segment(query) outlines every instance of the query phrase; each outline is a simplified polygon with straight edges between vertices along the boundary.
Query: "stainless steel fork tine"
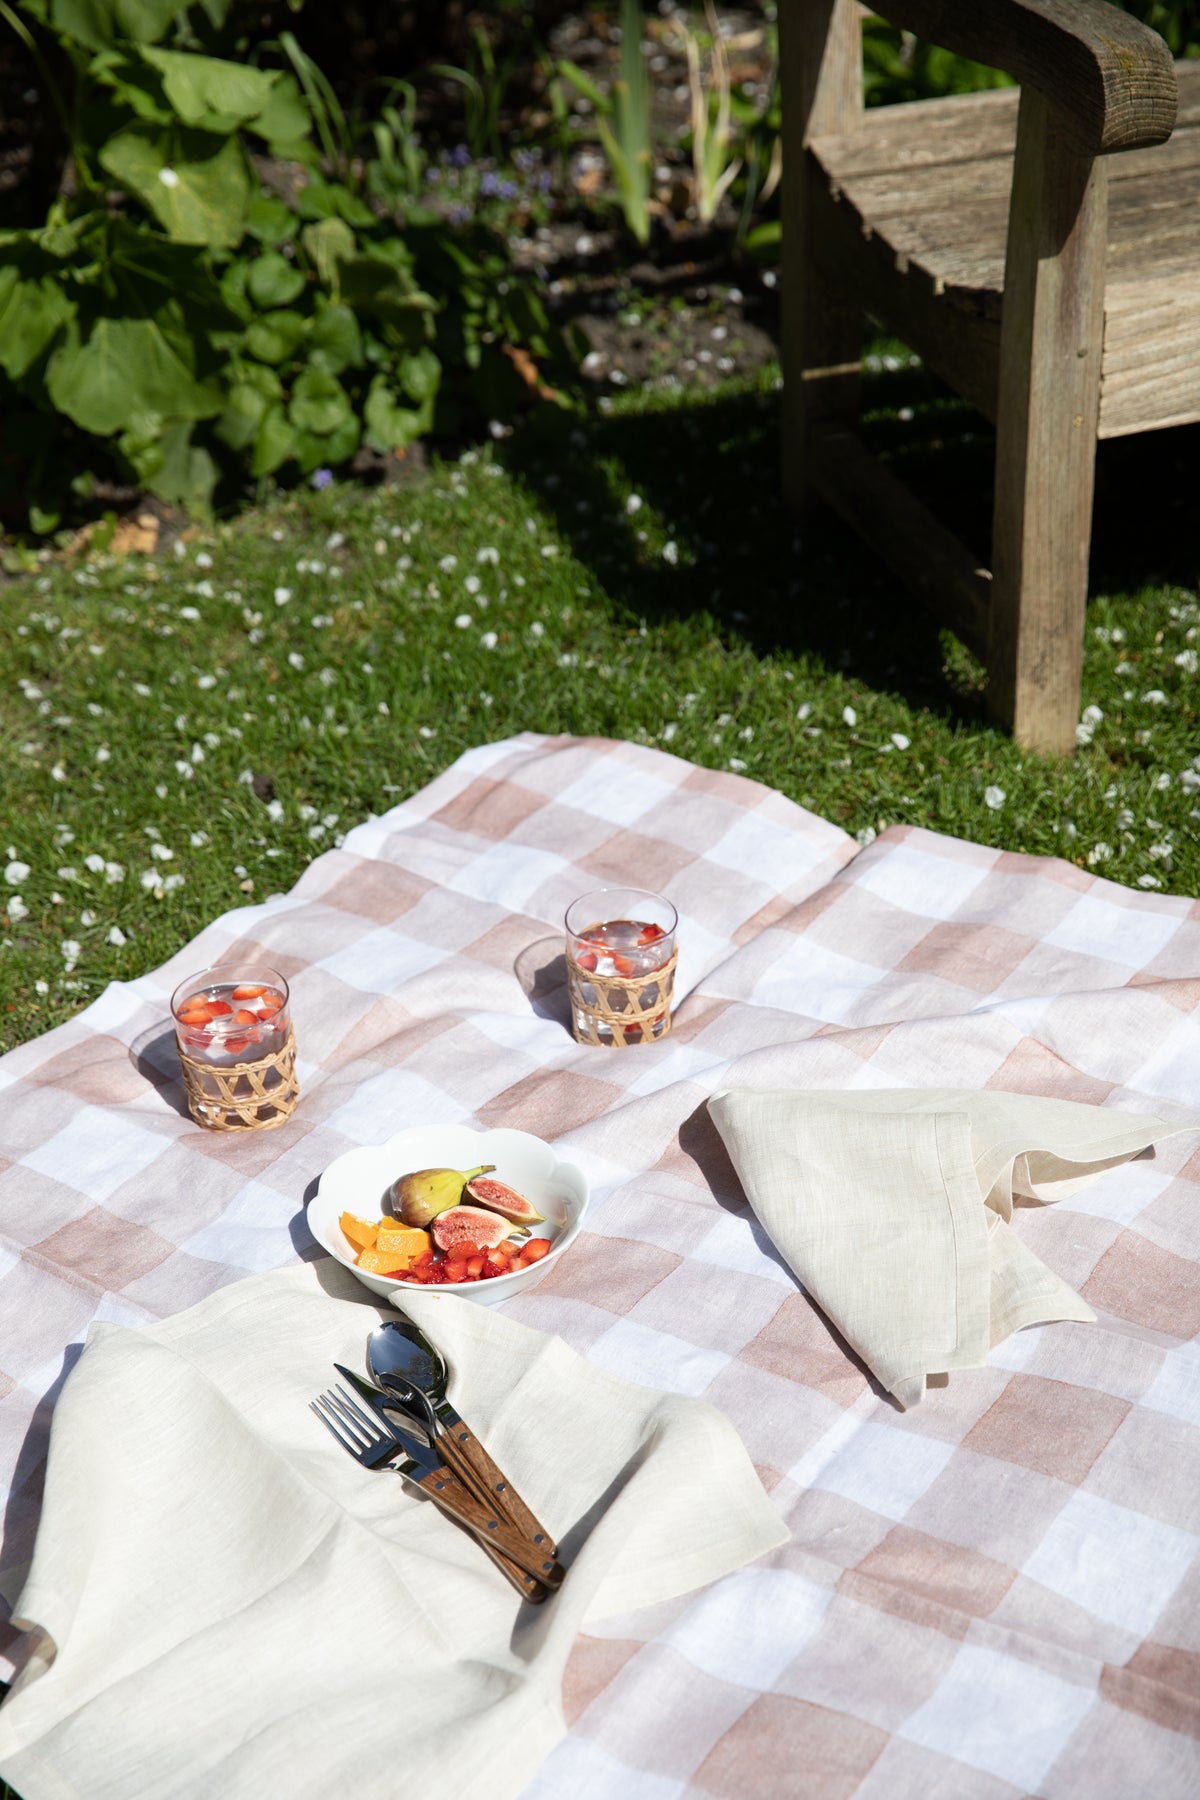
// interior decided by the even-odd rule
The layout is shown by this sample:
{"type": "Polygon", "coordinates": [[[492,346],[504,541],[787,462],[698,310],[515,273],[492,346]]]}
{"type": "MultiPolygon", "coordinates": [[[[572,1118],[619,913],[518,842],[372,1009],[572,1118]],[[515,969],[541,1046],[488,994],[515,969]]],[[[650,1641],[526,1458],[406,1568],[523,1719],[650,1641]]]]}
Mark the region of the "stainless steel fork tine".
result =
{"type": "Polygon", "coordinates": [[[351,1397],[345,1388],[339,1385],[329,1390],[325,1398],[338,1412],[351,1429],[365,1439],[364,1448],[374,1447],[385,1441],[389,1435],[382,1430],[374,1418],[351,1397]]]}

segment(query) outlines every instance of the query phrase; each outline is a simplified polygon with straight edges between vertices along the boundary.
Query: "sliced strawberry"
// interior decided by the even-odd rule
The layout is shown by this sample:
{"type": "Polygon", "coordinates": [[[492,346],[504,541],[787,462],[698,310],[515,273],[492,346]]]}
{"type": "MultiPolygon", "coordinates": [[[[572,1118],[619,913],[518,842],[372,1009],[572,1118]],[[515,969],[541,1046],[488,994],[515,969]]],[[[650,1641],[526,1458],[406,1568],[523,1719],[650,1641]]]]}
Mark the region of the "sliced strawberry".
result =
{"type": "Polygon", "coordinates": [[[261,998],[265,991],[262,985],[241,985],[233,989],[232,998],[241,1001],[261,998]]]}
{"type": "Polygon", "coordinates": [[[227,1002],[220,1000],[214,1000],[207,1003],[209,1012],[213,1016],[219,1016],[230,1015],[234,1009],[227,1002]]]}
{"type": "Polygon", "coordinates": [[[468,1275],[476,1279],[480,1278],[484,1271],[486,1259],[482,1254],[476,1254],[468,1259],[466,1265],[468,1275]]]}
{"type": "Polygon", "coordinates": [[[594,972],[597,966],[598,959],[595,952],[588,951],[580,954],[576,959],[578,966],[589,972],[594,972]]]}
{"type": "Polygon", "coordinates": [[[258,1023],[258,1014],[245,1008],[240,1008],[234,1015],[234,1023],[240,1025],[254,1025],[258,1023]]]}
{"type": "Polygon", "coordinates": [[[634,965],[631,960],[619,954],[614,951],[612,958],[614,968],[618,975],[628,978],[634,974],[634,965]]]}
{"type": "Polygon", "coordinates": [[[638,939],[639,946],[645,946],[657,941],[666,935],[662,927],[653,922],[644,925],[638,939]]]}
{"type": "Polygon", "coordinates": [[[521,1252],[520,1259],[522,1264],[527,1266],[540,1260],[549,1253],[551,1248],[550,1239],[535,1237],[528,1240],[521,1252]]]}
{"type": "Polygon", "coordinates": [[[244,1037],[240,1038],[229,1038],[224,1041],[223,1048],[231,1054],[238,1054],[246,1048],[248,1040],[244,1037]]]}
{"type": "Polygon", "coordinates": [[[182,1012],[178,1015],[180,1022],[190,1027],[204,1026],[210,1023],[213,1017],[207,1007],[201,1008],[195,1007],[182,1012]]]}

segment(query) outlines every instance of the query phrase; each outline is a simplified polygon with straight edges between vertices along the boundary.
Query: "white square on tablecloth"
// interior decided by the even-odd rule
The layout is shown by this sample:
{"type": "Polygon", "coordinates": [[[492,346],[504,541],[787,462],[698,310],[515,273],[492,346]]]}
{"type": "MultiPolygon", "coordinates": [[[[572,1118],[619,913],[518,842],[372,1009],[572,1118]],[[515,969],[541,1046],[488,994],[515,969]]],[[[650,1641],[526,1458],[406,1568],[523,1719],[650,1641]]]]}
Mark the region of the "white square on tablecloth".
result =
{"type": "MultiPolygon", "coordinates": [[[[876,1007],[891,980],[891,970],[840,953],[821,944],[810,934],[797,939],[779,932],[775,936],[779,951],[751,990],[748,1002],[832,1023],[847,1021],[861,1006],[864,996],[873,997],[876,1007]]],[[[872,1002],[867,998],[867,1017],[872,1002]]]]}
{"type": "Polygon", "coordinates": [[[20,1165],[64,1182],[97,1203],[107,1199],[126,1181],[143,1170],[170,1147],[171,1137],[140,1128],[126,1111],[98,1106],[85,1106],[58,1132],[20,1158],[20,1165]]]}
{"type": "Polygon", "coordinates": [[[560,879],[570,864],[561,856],[523,844],[503,841],[490,846],[447,879],[444,884],[449,890],[492,903],[499,909],[510,912],[526,913],[532,911],[531,902],[540,889],[560,879]]]}
{"type": "Polygon", "coordinates": [[[555,797],[555,807],[568,807],[625,828],[637,829],[638,822],[654,809],[667,803],[676,792],[675,786],[621,762],[618,758],[609,757],[590,767],[574,782],[555,797]]]}
{"type": "Polygon", "coordinates": [[[396,992],[406,981],[448,959],[450,953],[445,947],[420,943],[395,929],[378,929],[351,941],[317,963],[316,967],[363,992],[385,994],[396,992]]]}
{"type": "Polygon", "coordinates": [[[441,1124],[473,1122],[475,1116],[471,1108],[406,1067],[385,1070],[358,1084],[351,1095],[324,1120],[322,1124],[359,1144],[377,1144],[402,1129],[435,1121],[441,1124]]]}
{"type": "MultiPolygon", "coordinates": [[[[929,1699],[899,1728],[899,1736],[1011,1783],[1015,1790],[1035,1790],[1097,1698],[1092,1688],[1069,1683],[1039,1667],[972,1644],[964,1644],[929,1699]]],[[[959,1791],[969,1791],[965,1780],[959,1791]]]]}
{"type": "Polygon", "coordinates": [[[744,876],[749,875],[762,881],[764,886],[779,894],[808,892],[813,869],[825,861],[832,846],[833,832],[817,841],[756,812],[749,812],[736,819],[718,841],[704,851],[705,860],[744,876]]]}
{"type": "Polygon", "coordinates": [[[626,1800],[680,1800],[688,1788],[688,1781],[668,1777],[622,1763],[593,1740],[577,1731],[553,1749],[532,1780],[521,1790],[521,1800],[608,1800],[621,1796],[626,1800]]]}
{"type": "Polygon", "coordinates": [[[753,1216],[739,1216],[723,1213],[689,1252],[693,1260],[758,1276],[788,1288],[795,1288],[799,1285],[795,1276],[772,1248],[765,1232],[753,1216]]]}
{"type": "Polygon", "coordinates": [[[695,1667],[723,1681],[761,1691],[772,1689],[820,1626],[833,1592],[785,1569],[745,1569],[724,1578],[700,1594],[658,1641],[673,1647],[695,1667]]]}
{"type": "Polygon", "coordinates": [[[1161,1163],[1147,1158],[1132,1161],[1100,1175],[1084,1189],[1060,1202],[1063,1213],[1075,1212],[1107,1219],[1128,1227],[1172,1182],[1173,1176],[1163,1172],[1161,1163]]]}
{"type": "Polygon", "coordinates": [[[628,1318],[620,1320],[592,1343],[587,1352],[588,1361],[632,1382],[694,1397],[702,1395],[716,1377],[734,1359],[727,1353],[697,1346],[677,1337],[636,1323],[628,1318]]]}
{"type": "Polygon", "coordinates": [[[1167,1351],[1161,1368],[1153,1383],[1141,1397],[1142,1405],[1200,1426],[1200,1344],[1187,1343],[1167,1351]]]}
{"type": "Polygon", "coordinates": [[[955,860],[928,852],[909,842],[889,843],[872,847],[854,867],[853,880],[856,886],[920,918],[947,920],[954,917],[991,871],[986,863],[955,860]]]}
{"type": "Polygon", "coordinates": [[[1107,899],[1101,889],[1081,895],[1072,908],[1046,934],[1042,942],[1086,956],[1114,962],[1134,970],[1142,969],[1161,952],[1180,926],[1183,915],[1154,914],[1141,904],[1132,906],[1107,899]]]}
{"type": "Polygon", "coordinates": [[[900,1521],[940,1475],[955,1452],[954,1445],[919,1433],[869,1421],[854,1420],[848,1433],[849,1415],[817,1442],[787,1474],[798,1485],[828,1490],[884,1517],[900,1521]]]}
{"type": "Polygon", "coordinates": [[[281,1194],[253,1179],[240,1189],[224,1213],[207,1224],[180,1245],[182,1252],[203,1260],[225,1264],[249,1273],[256,1273],[294,1261],[296,1251],[287,1228],[296,1211],[296,1196],[281,1194]]]}
{"type": "Polygon", "coordinates": [[[1111,1624],[1146,1637],[1200,1549],[1200,1537],[1136,1511],[1083,1491],[1076,1491],[1056,1517],[1023,1569],[1025,1575],[1111,1624]]]}

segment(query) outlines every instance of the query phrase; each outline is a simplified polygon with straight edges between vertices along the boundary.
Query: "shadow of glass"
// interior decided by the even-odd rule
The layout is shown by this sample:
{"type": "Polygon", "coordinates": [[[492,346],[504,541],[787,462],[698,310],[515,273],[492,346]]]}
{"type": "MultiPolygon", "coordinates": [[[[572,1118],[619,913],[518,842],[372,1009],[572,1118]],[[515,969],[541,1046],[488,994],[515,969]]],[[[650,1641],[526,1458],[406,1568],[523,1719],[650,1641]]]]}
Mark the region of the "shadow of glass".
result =
{"type": "Polygon", "coordinates": [[[536,1015],[557,1022],[570,1033],[570,1012],[565,954],[561,935],[538,940],[524,949],[514,962],[514,972],[536,1015]]]}
{"type": "Polygon", "coordinates": [[[129,1046],[129,1058],[139,1074],[153,1086],[181,1117],[190,1117],[173,1026],[160,1020],[138,1035],[129,1046]]]}

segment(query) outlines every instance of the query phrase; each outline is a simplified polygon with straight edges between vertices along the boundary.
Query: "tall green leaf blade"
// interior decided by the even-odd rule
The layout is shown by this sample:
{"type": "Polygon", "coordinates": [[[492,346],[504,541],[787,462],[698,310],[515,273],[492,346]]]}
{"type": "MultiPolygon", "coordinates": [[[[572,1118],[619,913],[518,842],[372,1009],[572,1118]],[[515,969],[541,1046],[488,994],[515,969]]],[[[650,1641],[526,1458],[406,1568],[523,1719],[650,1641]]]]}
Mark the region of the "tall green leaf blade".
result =
{"type": "Polygon", "coordinates": [[[115,0],[114,13],[119,35],[135,42],[143,44],[155,43],[164,36],[178,15],[187,9],[188,0],[115,0]]]}
{"type": "Polygon", "coordinates": [[[234,137],[223,139],[196,132],[180,132],[174,161],[169,159],[169,139],[148,127],[133,126],[112,137],[99,154],[104,169],[143,201],[175,241],[206,245],[212,249],[230,249],[242,238],[251,185],[244,150],[234,137]]]}

